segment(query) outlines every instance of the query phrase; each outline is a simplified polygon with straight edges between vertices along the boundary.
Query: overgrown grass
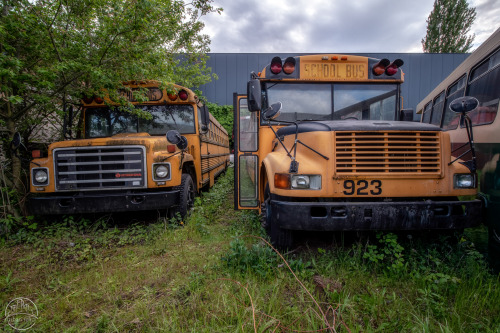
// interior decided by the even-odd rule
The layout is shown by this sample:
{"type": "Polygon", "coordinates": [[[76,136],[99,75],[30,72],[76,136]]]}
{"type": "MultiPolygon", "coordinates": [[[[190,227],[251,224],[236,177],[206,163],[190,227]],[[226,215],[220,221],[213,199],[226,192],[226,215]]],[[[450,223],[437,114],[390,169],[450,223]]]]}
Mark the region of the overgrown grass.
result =
{"type": "Polygon", "coordinates": [[[258,216],[250,211],[233,211],[232,170],[228,170],[211,191],[196,200],[196,207],[188,219],[180,223],[160,217],[149,223],[139,221],[125,224],[116,218],[84,219],[69,217],[50,223],[33,220],[27,225],[3,237],[0,258],[0,310],[3,330],[14,332],[3,319],[8,302],[17,297],[28,297],[38,306],[39,316],[31,331],[100,332],[272,332],[307,331],[366,332],[389,331],[500,332],[500,279],[489,272],[482,256],[468,238],[462,235],[457,241],[442,236],[431,240],[422,236],[387,233],[377,233],[361,238],[337,237],[335,243],[324,241],[302,242],[300,247],[282,257],[265,243],[258,216]]]}

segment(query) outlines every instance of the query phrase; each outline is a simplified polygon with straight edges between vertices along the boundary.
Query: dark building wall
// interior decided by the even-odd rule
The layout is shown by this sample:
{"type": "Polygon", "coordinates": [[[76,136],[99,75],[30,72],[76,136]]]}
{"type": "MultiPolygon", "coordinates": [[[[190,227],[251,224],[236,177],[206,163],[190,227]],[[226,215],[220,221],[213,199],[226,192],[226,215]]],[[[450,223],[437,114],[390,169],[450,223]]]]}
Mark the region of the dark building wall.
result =
{"type": "MultiPolygon", "coordinates": [[[[412,53],[355,53],[358,55],[381,59],[386,58],[392,61],[399,58],[404,61],[402,69],[405,74],[405,81],[402,86],[403,107],[415,109],[417,104],[453,70],[463,61],[467,58],[468,54],[434,54],[412,53]]],[[[208,101],[223,105],[232,104],[232,98],[233,92],[246,93],[246,85],[252,71],[257,73],[270,63],[271,59],[276,56],[283,58],[290,56],[305,55],[301,54],[282,53],[278,54],[264,53],[210,53],[207,66],[212,68],[212,72],[217,74],[218,79],[199,87],[208,101]]]]}

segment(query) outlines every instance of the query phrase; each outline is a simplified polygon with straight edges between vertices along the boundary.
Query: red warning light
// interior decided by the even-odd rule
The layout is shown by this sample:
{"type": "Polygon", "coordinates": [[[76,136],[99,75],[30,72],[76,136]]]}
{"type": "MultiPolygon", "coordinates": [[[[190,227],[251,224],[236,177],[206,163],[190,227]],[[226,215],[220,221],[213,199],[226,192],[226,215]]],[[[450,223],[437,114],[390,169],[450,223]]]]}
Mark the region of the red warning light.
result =
{"type": "Polygon", "coordinates": [[[188,99],[188,95],[187,91],[183,90],[181,90],[178,95],[180,99],[184,101],[188,99]]]}
{"type": "Polygon", "coordinates": [[[282,64],[281,58],[277,57],[274,57],[271,62],[270,69],[273,74],[279,74],[282,70],[283,67],[282,64]]]}
{"type": "Polygon", "coordinates": [[[403,60],[399,59],[397,59],[393,61],[385,70],[386,75],[391,76],[395,75],[398,71],[399,67],[400,67],[404,64],[403,60]]]}
{"type": "Polygon", "coordinates": [[[379,76],[385,73],[386,68],[390,63],[390,61],[389,60],[384,58],[385,59],[382,59],[377,63],[374,65],[372,71],[375,76],[379,76]]]}

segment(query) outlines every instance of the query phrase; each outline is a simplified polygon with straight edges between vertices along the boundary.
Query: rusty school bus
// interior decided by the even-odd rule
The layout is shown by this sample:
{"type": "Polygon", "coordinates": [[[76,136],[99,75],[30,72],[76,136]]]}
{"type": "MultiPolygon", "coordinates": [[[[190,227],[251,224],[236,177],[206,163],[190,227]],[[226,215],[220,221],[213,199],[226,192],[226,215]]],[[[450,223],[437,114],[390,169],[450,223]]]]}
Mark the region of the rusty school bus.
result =
{"type": "Polygon", "coordinates": [[[451,163],[450,139],[448,134],[436,126],[412,122],[413,110],[401,110],[400,86],[403,82],[402,61],[354,56],[327,54],[272,59],[260,74],[252,73],[246,96],[234,94],[235,114],[235,139],[237,155],[235,159],[235,209],[260,209],[272,242],[279,247],[292,246],[294,232],[302,230],[332,231],[341,230],[388,230],[455,229],[473,226],[479,222],[481,204],[480,200],[458,201],[457,197],[477,194],[476,174],[460,163],[451,163]]]}
{"type": "Polygon", "coordinates": [[[47,157],[33,159],[31,166],[31,196],[29,206],[32,214],[61,214],[134,211],[164,209],[171,209],[185,215],[192,204],[195,194],[203,187],[213,185],[216,177],[229,165],[229,142],[227,132],[210,113],[191,90],[177,85],[170,86],[175,92],[170,94],[155,81],[146,81],[140,83],[130,82],[125,85],[130,89],[121,91],[135,106],[150,115],[150,119],[141,118],[127,112],[121,112],[112,101],[96,97],[84,100],[82,112],[83,120],[83,139],[56,142],[49,146],[47,157]],[[148,102],[134,102],[134,89],[147,89],[148,102]]]}

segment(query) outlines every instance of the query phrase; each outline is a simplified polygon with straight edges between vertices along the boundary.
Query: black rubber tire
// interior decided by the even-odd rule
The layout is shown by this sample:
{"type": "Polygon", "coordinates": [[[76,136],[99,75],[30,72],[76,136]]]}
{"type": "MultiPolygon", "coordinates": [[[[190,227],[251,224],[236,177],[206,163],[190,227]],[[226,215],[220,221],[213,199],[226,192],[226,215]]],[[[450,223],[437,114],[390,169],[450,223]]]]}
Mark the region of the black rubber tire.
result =
{"type": "Polygon", "coordinates": [[[266,185],[264,196],[264,210],[263,212],[265,220],[265,229],[269,236],[273,246],[280,250],[286,250],[292,248],[293,244],[293,230],[284,229],[280,228],[274,220],[272,216],[272,209],[270,204],[270,200],[272,197],[268,185],[266,185]]]}
{"type": "Polygon", "coordinates": [[[195,186],[193,181],[190,175],[186,173],[182,173],[181,184],[173,189],[179,190],[179,203],[177,207],[174,211],[174,213],[179,213],[183,219],[194,205],[194,200],[196,193],[195,186]]]}

